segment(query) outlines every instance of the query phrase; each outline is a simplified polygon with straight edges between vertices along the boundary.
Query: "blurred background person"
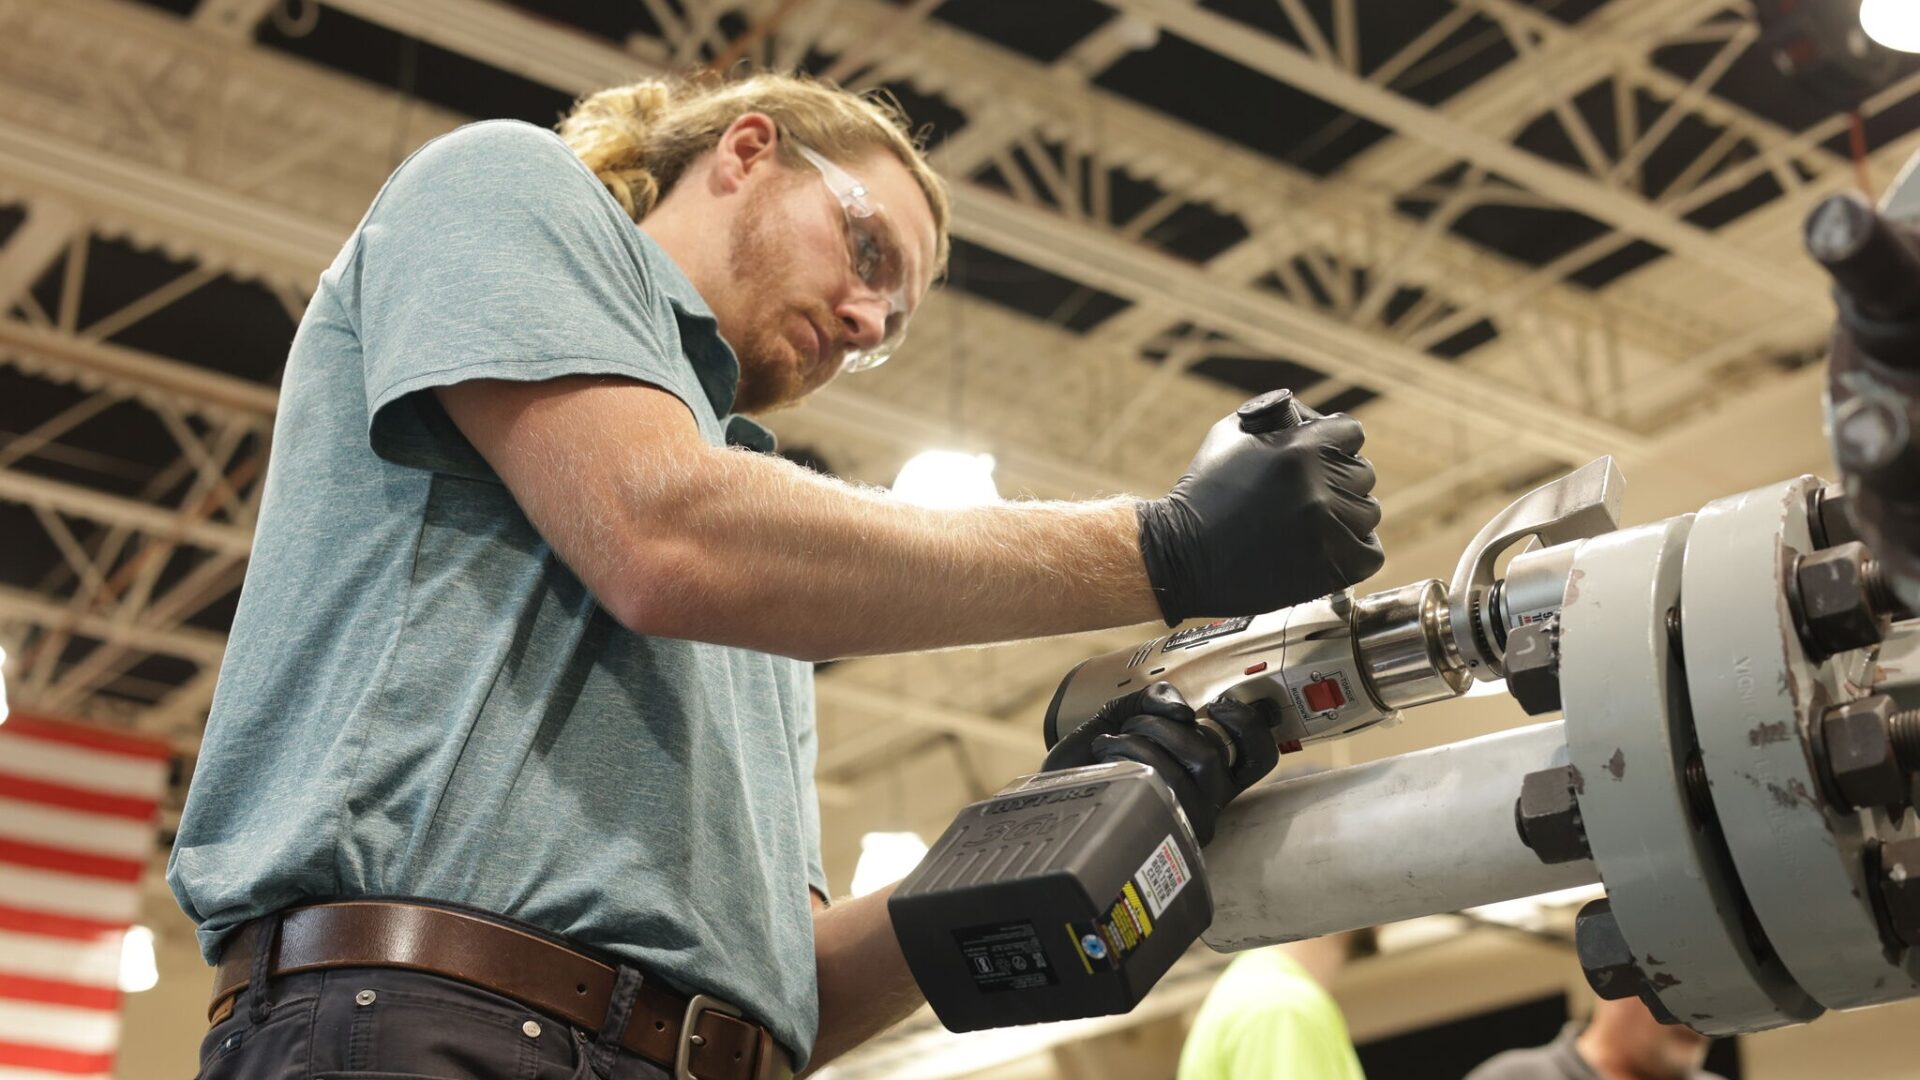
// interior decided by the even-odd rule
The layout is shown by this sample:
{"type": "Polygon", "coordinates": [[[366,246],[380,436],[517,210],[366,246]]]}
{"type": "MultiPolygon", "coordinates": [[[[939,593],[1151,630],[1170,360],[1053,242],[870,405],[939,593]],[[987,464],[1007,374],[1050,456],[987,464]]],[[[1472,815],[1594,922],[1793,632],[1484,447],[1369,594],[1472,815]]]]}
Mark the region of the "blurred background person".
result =
{"type": "Polygon", "coordinates": [[[1363,1080],[1364,1076],[1343,1015],[1326,987],[1337,972],[1353,960],[1376,952],[1374,930],[1367,929],[1244,952],[1232,961],[1209,992],[1190,1029],[1179,1060],[1177,1080],[1279,1080],[1363,1080]]]}
{"type": "Polygon", "coordinates": [[[1611,1001],[1597,1000],[1589,1021],[1570,1021],[1554,1041],[1544,1046],[1504,1052],[1487,1061],[1468,1075],[1467,1080],[1725,1080],[1702,1068],[1713,1040],[1682,1025],[1661,1025],[1637,997],[1611,1001]]]}

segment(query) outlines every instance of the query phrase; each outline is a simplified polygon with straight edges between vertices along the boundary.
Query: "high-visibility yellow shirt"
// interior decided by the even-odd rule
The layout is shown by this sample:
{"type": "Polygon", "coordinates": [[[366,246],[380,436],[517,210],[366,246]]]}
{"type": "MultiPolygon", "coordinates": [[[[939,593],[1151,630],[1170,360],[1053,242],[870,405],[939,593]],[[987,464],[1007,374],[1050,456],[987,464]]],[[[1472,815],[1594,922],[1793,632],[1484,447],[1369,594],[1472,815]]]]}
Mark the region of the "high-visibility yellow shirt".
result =
{"type": "Polygon", "coordinates": [[[1243,953],[1226,968],[1202,1005],[1185,1042],[1179,1062],[1178,1080],[1365,1080],[1342,1014],[1333,999],[1284,950],[1266,948],[1243,953]]]}

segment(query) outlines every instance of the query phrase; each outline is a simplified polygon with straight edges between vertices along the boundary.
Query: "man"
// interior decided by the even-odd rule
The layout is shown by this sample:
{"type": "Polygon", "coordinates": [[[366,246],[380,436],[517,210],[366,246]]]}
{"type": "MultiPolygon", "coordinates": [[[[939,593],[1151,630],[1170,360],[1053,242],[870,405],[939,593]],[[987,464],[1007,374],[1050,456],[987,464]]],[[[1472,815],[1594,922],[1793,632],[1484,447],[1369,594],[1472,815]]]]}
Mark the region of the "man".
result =
{"type": "MultiPolygon", "coordinates": [[[[736,83],[652,81],[588,97],[554,134],[516,123],[478,123],[428,144],[396,170],[319,284],[290,353],[257,541],[168,878],[219,971],[203,1063],[207,1080],[383,1072],[443,1076],[773,1076],[826,1061],[908,1013],[920,1000],[889,929],[884,892],[827,908],[814,795],[811,659],[964,645],[1198,615],[1265,611],[1365,579],[1382,563],[1359,424],[1337,416],[1274,432],[1271,401],[1217,424],[1181,484],[1163,499],[918,509],[759,454],[771,439],[743,416],[788,404],[896,348],[946,258],[947,195],[891,110],[794,77],[763,76],[736,83]]],[[[1180,777],[1199,826],[1242,786],[1219,738],[1200,738],[1185,703],[1157,701],[1146,725],[1118,717],[1081,755],[1143,758],[1180,777]]]]}
{"type": "Polygon", "coordinates": [[[1368,929],[1248,951],[1235,958],[1210,990],[1194,1020],[1181,1053],[1177,1080],[1363,1080],[1364,1075],[1340,1008],[1326,989],[1331,979],[1352,960],[1374,953],[1375,934],[1368,929]]]}
{"type": "Polygon", "coordinates": [[[1680,1024],[1662,1025],[1637,997],[1609,1001],[1597,1000],[1588,1023],[1569,1022],[1553,1042],[1543,1047],[1503,1052],[1471,1072],[1466,1080],[1724,1080],[1702,1068],[1712,1040],[1680,1024]]]}

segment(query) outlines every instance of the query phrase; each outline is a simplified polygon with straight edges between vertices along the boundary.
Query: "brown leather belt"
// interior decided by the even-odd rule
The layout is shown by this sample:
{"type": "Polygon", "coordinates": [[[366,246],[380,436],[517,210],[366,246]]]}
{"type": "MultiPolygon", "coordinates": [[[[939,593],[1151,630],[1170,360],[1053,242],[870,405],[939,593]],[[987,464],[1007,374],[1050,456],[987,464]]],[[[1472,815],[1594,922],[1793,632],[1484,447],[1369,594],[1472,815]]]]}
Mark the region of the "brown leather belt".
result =
{"type": "MultiPolygon", "coordinates": [[[[346,967],[399,968],[430,973],[484,988],[592,1033],[606,1017],[616,978],[616,968],[561,944],[511,926],[455,910],[393,901],[346,901],[290,909],[283,913],[270,973],[278,975],[346,967]]],[[[786,1080],[793,1074],[787,1055],[765,1029],[740,1017],[736,1008],[703,994],[689,999],[650,982],[640,986],[622,1041],[627,1050],[673,1072],[677,1080],[786,1080]]],[[[249,980],[262,919],[243,927],[225,948],[216,972],[209,1019],[224,1018],[249,980]]]]}

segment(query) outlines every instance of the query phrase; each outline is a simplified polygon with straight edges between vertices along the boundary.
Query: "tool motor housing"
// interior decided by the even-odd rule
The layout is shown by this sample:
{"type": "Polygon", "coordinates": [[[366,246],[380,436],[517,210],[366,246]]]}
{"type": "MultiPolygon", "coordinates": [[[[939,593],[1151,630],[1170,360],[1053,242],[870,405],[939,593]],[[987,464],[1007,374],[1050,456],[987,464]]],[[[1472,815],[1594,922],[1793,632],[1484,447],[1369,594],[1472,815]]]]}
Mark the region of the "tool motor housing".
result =
{"type": "Polygon", "coordinates": [[[913,976],[944,1026],[956,1032],[1121,1013],[1131,1010],[1209,925],[1214,911],[1196,841],[1173,795],[1146,765],[1118,762],[1022,777],[994,796],[966,807],[889,900],[889,915],[913,976]]]}

